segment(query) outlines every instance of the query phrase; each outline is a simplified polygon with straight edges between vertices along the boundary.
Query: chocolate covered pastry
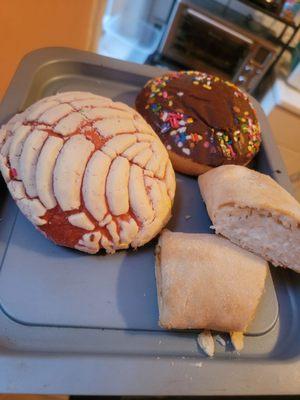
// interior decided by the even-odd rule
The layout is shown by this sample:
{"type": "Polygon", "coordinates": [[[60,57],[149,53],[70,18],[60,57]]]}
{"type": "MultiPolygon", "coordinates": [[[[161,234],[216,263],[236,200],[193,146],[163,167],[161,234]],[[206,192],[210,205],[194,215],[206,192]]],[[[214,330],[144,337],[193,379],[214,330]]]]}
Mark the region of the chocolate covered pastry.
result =
{"type": "Polygon", "coordinates": [[[255,112],[246,94],[233,84],[218,77],[197,71],[181,71],[168,73],[160,77],[154,78],[148,82],[138,95],[136,101],[136,108],[157,133],[169,152],[174,167],[177,171],[193,175],[201,174],[211,168],[224,164],[232,164],[247,165],[259,150],[261,139],[260,129],[255,112]]]}

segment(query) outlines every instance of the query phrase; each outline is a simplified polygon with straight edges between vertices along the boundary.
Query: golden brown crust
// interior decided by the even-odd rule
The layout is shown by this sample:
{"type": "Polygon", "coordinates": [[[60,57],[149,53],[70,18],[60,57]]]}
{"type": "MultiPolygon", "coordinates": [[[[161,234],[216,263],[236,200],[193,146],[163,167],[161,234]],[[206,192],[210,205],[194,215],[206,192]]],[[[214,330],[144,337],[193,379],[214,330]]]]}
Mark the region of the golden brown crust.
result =
{"type": "Polygon", "coordinates": [[[201,193],[206,205],[209,216],[213,223],[217,211],[223,206],[230,204],[240,207],[247,207],[260,210],[264,210],[295,218],[300,225],[300,205],[295,198],[270,177],[266,175],[242,166],[230,165],[217,167],[203,175],[199,176],[198,180],[201,193]]]}
{"type": "Polygon", "coordinates": [[[159,241],[160,256],[156,261],[156,271],[159,301],[160,326],[169,329],[210,329],[230,332],[235,331],[244,332],[252,319],[263,292],[268,265],[264,260],[242,249],[223,238],[216,235],[200,234],[174,233],[164,229],[159,241]]]}
{"type": "MultiPolygon", "coordinates": [[[[177,154],[172,151],[168,151],[170,159],[172,163],[174,170],[180,173],[181,173],[193,176],[198,176],[205,173],[210,170],[214,168],[214,167],[203,164],[198,163],[188,158],[181,156],[177,154]]],[[[249,164],[250,160],[245,166],[249,164]]]]}
{"type": "Polygon", "coordinates": [[[212,167],[192,161],[192,160],[185,157],[183,157],[171,151],[169,151],[169,156],[171,160],[173,167],[176,171],[185,174],[195,176],[197,176],[206,172],[210,170],[212,167]]]}

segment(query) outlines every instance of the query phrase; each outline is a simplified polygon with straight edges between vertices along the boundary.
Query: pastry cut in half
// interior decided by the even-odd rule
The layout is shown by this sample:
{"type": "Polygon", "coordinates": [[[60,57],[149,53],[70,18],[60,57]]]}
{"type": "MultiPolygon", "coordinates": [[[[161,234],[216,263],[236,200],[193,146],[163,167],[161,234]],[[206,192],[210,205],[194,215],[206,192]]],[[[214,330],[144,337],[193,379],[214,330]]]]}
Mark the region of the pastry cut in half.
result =
{"type": "Polygon", "coordinates": [[[175,178],[173,169],[166,150],[153,130],[135,110],[120,102],[114,102],[108,98],[84,92],[66,92],[42,99],[11,119],[0,131],[0,161],[1,171],[10,192],[23,214],[48,238],[57,244],[96,254],[101,248],[111,253],[115,250],[141,246],[158,234],[170,218],[175,189],[175,178]]]}
{"type": "Polygon", "coordinates": [[[269,176],[245,167],[232,165],[228,166],[221,166],[202,175],[198,178],[201,193],[216,232],[226,237],[236,244],[261,256],[276,266],[288,267],[300,273],[300,204],[296,199],[269,176]]]}

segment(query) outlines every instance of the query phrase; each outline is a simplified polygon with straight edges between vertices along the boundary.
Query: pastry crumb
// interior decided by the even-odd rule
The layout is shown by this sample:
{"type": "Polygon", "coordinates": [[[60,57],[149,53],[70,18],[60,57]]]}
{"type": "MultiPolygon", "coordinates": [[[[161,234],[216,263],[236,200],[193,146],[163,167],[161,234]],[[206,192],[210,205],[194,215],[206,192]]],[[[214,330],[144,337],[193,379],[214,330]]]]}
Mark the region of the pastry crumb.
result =
{"type": "Polygon", "coordinates": [[[243,332],[230,332],[230,336],[231,342],[235,350],[235,351],[239,352],[243,349],[244,345],[244,337],[243,332]]]}
{"type": "Polygon", "coordinates": [[[198,335],[197,340],[198,344],[203,351],[207,356],[212,357],[214,356],[215,349],[214,340],[212,335],[210,331],[203,331],[198,335]]]}
{"type": "Polygon", "coordinates": [[[222,346],[224,347],[226,346],[226,342],[224,338],[220,335],[216,335],[216,337],[215,337],[217,342],[222,346]]]}

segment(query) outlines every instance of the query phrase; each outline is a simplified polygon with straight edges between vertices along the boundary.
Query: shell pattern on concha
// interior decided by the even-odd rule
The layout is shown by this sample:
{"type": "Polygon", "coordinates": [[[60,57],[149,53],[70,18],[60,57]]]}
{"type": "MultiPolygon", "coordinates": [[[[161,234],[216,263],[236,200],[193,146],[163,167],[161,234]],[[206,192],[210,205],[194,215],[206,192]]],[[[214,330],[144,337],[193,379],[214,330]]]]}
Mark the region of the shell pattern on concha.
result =
{"type": "Polygon", "coordinates": [[[96,253],[102,248],[109,252],[113,252],[118,249],[141,246],[153,238],[169,220],[175,191],[175,175],[166,150],[152,129],[137,112],[126,105],[107,98],[84,92],[66,92],[42,99],[12,119],[0,129],[0,163],[1,171],[11,194],[20,209],[30,221],[49,238],[56,243],[90,253],[96,253]]]}

